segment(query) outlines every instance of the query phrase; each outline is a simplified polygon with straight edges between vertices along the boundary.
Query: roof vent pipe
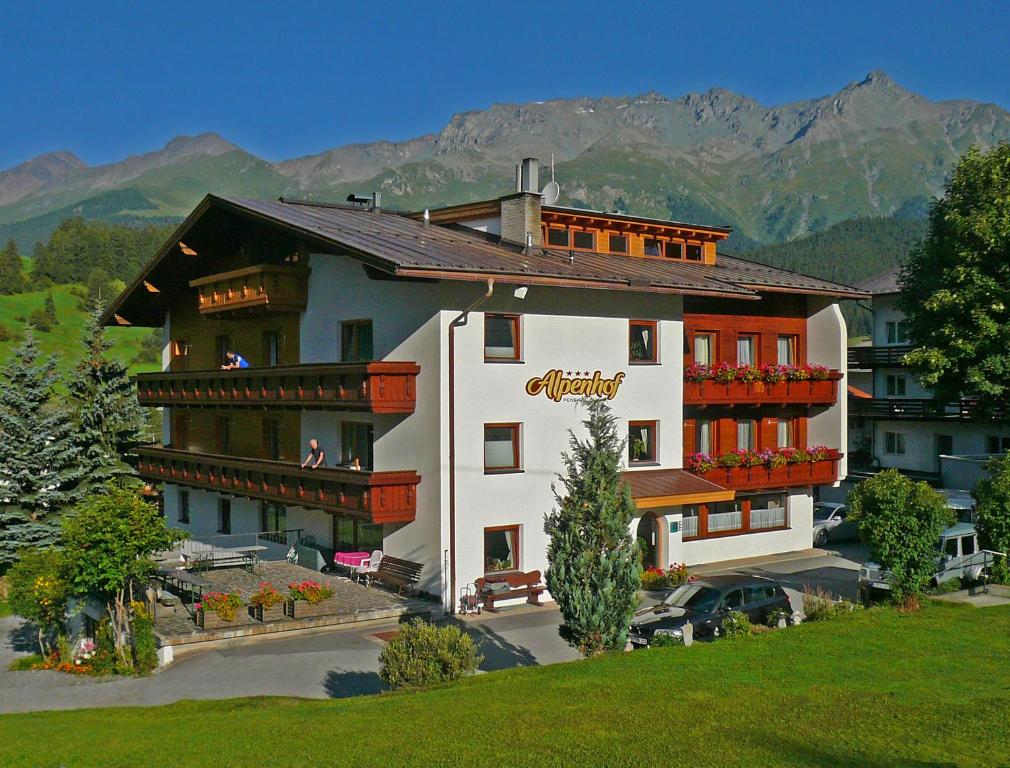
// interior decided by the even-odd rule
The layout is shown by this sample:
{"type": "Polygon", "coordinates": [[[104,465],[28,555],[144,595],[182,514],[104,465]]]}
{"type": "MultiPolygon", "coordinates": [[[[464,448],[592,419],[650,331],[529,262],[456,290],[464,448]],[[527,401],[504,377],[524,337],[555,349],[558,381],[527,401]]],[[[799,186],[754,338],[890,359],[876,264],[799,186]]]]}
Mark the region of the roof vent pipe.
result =
{"type": "Polygon", "coordinates": [[[522,173],[521,166],[517,164],[515,167],[515,192],[522,192],[522,173]]]}
{"type": "Polygon", "coordinates": [[[533,246],[533,237],[532,233],[526,232],[526,241],[524,251],[524,253],[528,254],[532,252],[533,246]]]}
{"type": "Polygon", "coordinates": [[[428,227],[430,223],[430,214],[429,209],[425,208],[423,215],[423,226],[428,227]]]}

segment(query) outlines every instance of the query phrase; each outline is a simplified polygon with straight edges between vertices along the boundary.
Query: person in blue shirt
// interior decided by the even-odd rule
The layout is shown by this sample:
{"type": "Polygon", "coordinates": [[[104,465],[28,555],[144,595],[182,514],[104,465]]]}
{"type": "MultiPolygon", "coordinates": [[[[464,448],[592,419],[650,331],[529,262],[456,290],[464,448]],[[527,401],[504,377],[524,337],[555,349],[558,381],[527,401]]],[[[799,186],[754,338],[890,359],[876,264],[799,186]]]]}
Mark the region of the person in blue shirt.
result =
{"type": "Polygon", "coordinates": [[[225,355],[225,362],[221,367],[226,370],[244,368],[250,367],[249,362],[239,354],[228,350],[225,355]]]}

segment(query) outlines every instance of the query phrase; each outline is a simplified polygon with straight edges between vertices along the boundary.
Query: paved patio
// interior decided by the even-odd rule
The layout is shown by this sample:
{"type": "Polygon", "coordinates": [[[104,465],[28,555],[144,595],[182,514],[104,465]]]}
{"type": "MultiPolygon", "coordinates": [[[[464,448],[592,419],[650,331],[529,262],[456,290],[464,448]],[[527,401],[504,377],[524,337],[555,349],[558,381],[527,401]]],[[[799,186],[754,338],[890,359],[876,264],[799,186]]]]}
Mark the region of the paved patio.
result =
{"type": "Polygon", "coordinates": [[[262,582],[269,582],[284,593],[289,583],[313,579],[332,588],[338,607],[332,615],[298,619],[283,618],[277,621],[261,623],[252,618],[244,608],[232,626],[226,629],[204,630],[197,627],[187,608],[180,604],[174,607],[156,606],[155,631],[161,644],[174,646],[233,639],[257,635],[383,619],[395,619],[406,615],[431,613],[438,605],[426,600],[401,596],[378,587],[369,588],[342,577],[320,573],[285,561],[268,561],[259,563],[254,573],[239,567],[217,568],[199,574],[211,584],[205,591],[237,592],[246,604],[262,582]]]}

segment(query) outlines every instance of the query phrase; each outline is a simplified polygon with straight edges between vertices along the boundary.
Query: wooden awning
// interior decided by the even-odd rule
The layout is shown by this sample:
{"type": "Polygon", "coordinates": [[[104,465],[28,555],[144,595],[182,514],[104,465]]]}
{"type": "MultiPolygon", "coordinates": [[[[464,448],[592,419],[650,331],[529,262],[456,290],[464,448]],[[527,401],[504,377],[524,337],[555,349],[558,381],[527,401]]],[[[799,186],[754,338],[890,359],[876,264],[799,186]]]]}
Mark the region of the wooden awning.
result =
{"type": "Polygon", "coordinates": [[[858,399],[873,399],[872,395],[852,385],[847,385],[847,390],[849,395],[854,397],[858,399]]]}
{"type": "Polygon", "coordinates": [[[640,509],[648,509],[668,506],[729,501],[735,499],[735,491],[721,486],[682,469],[659,469],[655,470],[624,471],[622,478],[629,487],[636,505],[640,509]]]}

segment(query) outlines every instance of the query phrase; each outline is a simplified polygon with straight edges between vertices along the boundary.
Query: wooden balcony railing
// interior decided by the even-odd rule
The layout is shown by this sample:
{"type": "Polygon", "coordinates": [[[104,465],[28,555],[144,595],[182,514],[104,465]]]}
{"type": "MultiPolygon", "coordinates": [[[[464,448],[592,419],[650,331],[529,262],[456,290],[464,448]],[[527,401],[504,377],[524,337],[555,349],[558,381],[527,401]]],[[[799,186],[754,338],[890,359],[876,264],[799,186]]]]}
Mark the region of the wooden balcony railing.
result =
{"type": "Polygon", "coordinates": [[[905,365],[903,358],[912,349],[911,345],[898,345],[896,346],[877,346],[849,347],[848,352],[848,368],[853,369],[868,369],[880,367],[900,367],[905,365]]]}
{"type": "Polygon", "coordinates": [[[256,368],[139,374],[136,378],[139,402],[144,406],[230,407],[255,406],[367,411],[377,413],[412,413],[415,408],[416,392],[415,383],[420,367],[411,362],[375,361],[360,363],[318,364],[256,368]]]}
{"type": "Polygon", "coordinates": [[[307,304],[309,268],[301,265],[259,265],[208,276],[190,281],[190,286],[198,289],[199,310],[202,315],[237,311],[250,312],[298,312],[304,310],[307,304]]]}
{"type": "Polygon", "coordinates": [[[718,405],[757,404],[779,405],[783,404],[806,405],[832,405],[838,401],[838,382],[843,376],[837,371],[831,371],[829,378],[824,380],[781,381],[776,383],[735,381],[729,382],[720,382],[713,379],[707,379],[701,382],[685,381],[683,395],[685,405],[697,406],[718,405]]]}
{"type": "Polygon", "coordinates": [[[157,446],[138,448],[140,475],[149,482],[164,482],[255,499],[308,508],[354,517],[374,523],[402,523],[414,520],[416,513],[416,489],[421,477],[414,471],[381,472],[324,467],[314,470],[306,470],[293,463],[191,452],[157,446]]]}
{"type": "Polygon", "coordinates": [[[968,421],[976,418],[977,406],[975,400],[965,399],[948,403],[931,399],[899,398],[878,398],[866,399],[849,397],[849,416],[879,419],[912,420],[968,421]]]}
{"type": "Polygon", "coordinates": [[[789,464],[779,467],[755,466],[720,467],[698,474],[703,478],[726,488],[741,491],[832,484],[838,479],[838,462],[843,454],[835,452],[830,458],[820,461],[789,464]]]}

